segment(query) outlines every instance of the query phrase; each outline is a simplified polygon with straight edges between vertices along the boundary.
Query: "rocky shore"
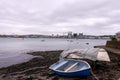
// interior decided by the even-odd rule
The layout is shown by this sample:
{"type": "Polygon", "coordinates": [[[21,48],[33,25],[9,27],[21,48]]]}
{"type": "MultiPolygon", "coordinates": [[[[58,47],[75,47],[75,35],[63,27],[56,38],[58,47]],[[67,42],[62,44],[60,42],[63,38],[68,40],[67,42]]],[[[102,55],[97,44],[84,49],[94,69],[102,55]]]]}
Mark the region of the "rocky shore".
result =
{"type": "Polygon", "coordinates": [[[112,61],[110,62],[97,62],[89,61],[87,60],[89,64],[90,64],[92,68],[92,72],[91,76],[87,77],[75,77],[71,78],[63,77],[56,75],[50,71],[49,66],[59,60],[59,56],[62,51],[63,50],[58,50],[60,51],[44,51],[36,52],[26,53],[34,56],[38,56],[35,58],[34,58],[31,60],[30,61],[19,64],[13,65],[5,68],[1,68],[0,71],[0,80],[120,80],[120,58],[117,56],[113,55],[110,53],[109,52],[112,61]]]}

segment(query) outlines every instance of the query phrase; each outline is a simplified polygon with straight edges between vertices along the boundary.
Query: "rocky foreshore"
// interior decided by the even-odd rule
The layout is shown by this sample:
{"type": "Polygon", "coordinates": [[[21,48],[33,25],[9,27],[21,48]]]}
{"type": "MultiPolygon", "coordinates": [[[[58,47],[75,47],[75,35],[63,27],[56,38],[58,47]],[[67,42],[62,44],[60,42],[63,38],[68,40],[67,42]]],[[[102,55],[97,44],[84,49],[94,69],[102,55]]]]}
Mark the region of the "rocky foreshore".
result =
{"type": "Polygon", "coordinates": [[[120,58],[118,58],[117,56],[113,56],[115,55],[110,56],[112,60],[111,62],[94,62],[88,61],[92,68],[92,72],[94,72],[90,75],[92,76],[86,77],[75,77],[71,78],[63,77],[56,75],[50,71],[49,66],[59,60],[59,56],[62,51],[63,50],[58,50],[60,51],[45,51],[35,52],[27,53],[34,56],[39,56],[35,58],[34,58],[31,60],[30,61],[19,64],[13,65],[5,68],[1,68],[0,71],[0,80],[120,80],[120,58]]]}

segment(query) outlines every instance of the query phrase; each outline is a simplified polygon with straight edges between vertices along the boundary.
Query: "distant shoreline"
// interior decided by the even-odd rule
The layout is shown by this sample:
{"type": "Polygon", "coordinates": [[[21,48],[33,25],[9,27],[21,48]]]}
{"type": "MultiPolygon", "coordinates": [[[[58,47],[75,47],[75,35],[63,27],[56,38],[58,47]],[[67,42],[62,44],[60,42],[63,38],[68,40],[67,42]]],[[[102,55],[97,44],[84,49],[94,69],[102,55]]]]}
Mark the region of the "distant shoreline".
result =
{"type": "MultiPolygon", "coordinates": [[[[41,38],[43,37],[39,38],[20,38],[8,37],[0,37],[1,38],[7,38],[11,39],[9,38],[20,39],[96,39],[98,38],[41,38]]],[[[111,38],[100,38],[99,39],[104,39],[102,40],[106,39],[104,40],[108,39],[107,40],[111,38]]]]}

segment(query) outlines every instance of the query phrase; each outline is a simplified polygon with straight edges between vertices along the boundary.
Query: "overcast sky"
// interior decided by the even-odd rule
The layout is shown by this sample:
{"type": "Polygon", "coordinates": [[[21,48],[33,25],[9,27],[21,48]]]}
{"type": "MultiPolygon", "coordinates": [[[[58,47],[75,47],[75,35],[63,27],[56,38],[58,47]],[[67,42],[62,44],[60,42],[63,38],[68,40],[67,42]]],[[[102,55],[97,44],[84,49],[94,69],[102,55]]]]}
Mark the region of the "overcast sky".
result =
{"type": "Polygon", "coordinates": [[[74,32],[87,34],[94,35],[114,34],[119,31],[120,31],[120,0],[0,0],[0,34],[50,34],[54,33],[55,34],[62,34],[70,31],[74,32]]]}

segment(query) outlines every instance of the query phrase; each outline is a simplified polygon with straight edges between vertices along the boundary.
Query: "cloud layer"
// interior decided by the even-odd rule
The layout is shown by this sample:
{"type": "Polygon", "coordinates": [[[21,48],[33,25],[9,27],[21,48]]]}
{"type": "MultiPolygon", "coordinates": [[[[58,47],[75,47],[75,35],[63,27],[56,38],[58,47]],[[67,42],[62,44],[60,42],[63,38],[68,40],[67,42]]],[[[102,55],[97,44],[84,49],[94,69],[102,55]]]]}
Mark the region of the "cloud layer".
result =
{"type": "Polygon", "coordinates": [[[96,35],[107,34],[114,34],[120,30],[120,6],[119,4],[120,2],[119,0],[75,0],[31,0],[1,0],[0,5],[0,34],[50,34],[55,33],[57,34],[71,31],[74,32],[82,32],[86,34],[96,35]]]}

